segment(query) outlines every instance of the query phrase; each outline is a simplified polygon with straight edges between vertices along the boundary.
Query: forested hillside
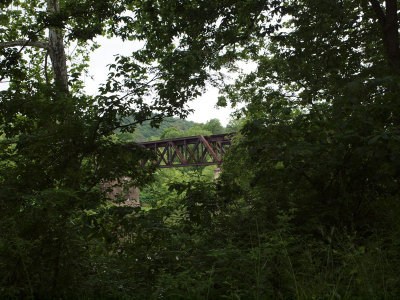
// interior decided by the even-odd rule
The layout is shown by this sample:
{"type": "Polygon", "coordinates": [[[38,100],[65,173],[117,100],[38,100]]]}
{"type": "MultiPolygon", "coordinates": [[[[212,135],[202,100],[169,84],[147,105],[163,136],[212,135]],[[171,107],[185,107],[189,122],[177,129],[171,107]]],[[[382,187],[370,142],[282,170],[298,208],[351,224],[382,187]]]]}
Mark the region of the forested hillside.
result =
{"type": "Polygon", "coordinates": [[[300,0],[296,1],[176,0],[2,0],[0,7],[0,298],[9,299],[400,299],[400,61],[398,0],[300,0]],[[187,136],[216,134],[230,131],[231,147],[224,157],[219,178],[214,180],[214,166],[158,170],[156,153],[130,142],[187,136]],[[129,56],[117,55],[95,96],[83,93],[90,52],[97,48],[96,39],[101,36],[136,44],[129,56]],[[189,103],[204,93],[208,85],[219,88],[218,104],[236,107],[235,117],[225,129],[212,117],[205,125],[184,121],[190,113],[189,103]],[[120,189],[139,188],[146,207],[126,206],[123,197],[110,198],[112,181],[120,189]],[[257,66],[241,73],[240,66],[257,66]]]}
{"type": "MultiPolygon", "coordinates": [[[[124,142],[128,142],[132,141],[139,142],[169,138],[189,136],[200,135],[198,134],[207,135],[224,133],[228,130],[236,129],[231,126],[226,129],[223,127],[218,119],[211,119],[204,124],[171,117],[165,117],[158,127],[152,127],[148,121],[138,125],[133,133],[117,131],[117,135],[120,140],[124,142]]],[[[130,123],[134,120],[128,118],[123,122],[130,123]]]]}

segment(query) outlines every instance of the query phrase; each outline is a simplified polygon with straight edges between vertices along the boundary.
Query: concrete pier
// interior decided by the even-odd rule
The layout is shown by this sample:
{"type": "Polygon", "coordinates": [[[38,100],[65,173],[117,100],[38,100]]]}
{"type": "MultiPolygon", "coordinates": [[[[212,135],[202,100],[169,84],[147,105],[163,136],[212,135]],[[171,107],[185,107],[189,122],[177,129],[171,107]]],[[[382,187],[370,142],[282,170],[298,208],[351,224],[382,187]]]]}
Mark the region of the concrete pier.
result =
{"type": "Polygon", "coordinates": [[[222,171],[220,166],[217,166],[214,170],[214,181],[215,183],[218,179],[220,175],[220,174],[222,171]]]}
{"type": "Polygon", "coordinates": [[[124,186],[129,183],[130,178],[126,177],[120,179],[109,182],[105,182],[101,184],[101,189],[103,192],[107,192],[107,196],[110,200],[112,202],[118,205],[123,206],[127,206],[136,207],[141,206],[140,202],[139,193],[139,189],[136,187],[130,187],[124,186]],[[127,199],[123,202],[117,202],[118,198],[127,199]]]}

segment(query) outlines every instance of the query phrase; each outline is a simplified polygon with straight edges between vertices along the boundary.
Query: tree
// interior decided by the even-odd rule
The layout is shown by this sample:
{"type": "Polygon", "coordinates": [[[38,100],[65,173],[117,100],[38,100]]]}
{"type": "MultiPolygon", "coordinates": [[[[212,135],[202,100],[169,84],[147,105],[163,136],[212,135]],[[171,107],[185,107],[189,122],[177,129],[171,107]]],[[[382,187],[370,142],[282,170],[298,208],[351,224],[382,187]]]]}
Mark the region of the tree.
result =
{"type": "Polygon", "coordinates": [[[174,127],[169,128],[165,129],[164,130],[159,138],[161,139],[169,139],[173,138],[180,137],[183,135],[182,131],[174,127]]]}
{"type": "Polygon", "coordinates": [[[96,274],[95,268],[102,266],[90,258],[92,251],[101,253],[107,262],[107,249],[111,243],[99,221],[102,215],[129,214],[132,210],[114,209],[107,204],[105,194],[100,192],[100,182],[126,177],[132,178],[131,184],[139,186],[149,181],[154,167],[140,167],[140,160],[149,156],[141,148],[122,144],[114,136],[116,130],[132,132],[138,124],[150,119],[152,126],[157,126],[164,116],[175,114],[184,116],[187,112],[183,106],[187,99],[184,91],[180,96],[171,97],[175,93],[165,88],[162,72],[149,64],[132,63],[128,58],[118,57],[116,63],[111,65],[108,80],[99,89],[98,95],[93,97],[82,94],[83,83],[80,79],[87,65],[87,50],[97,46],[91,40],[102,34],[115,35],[125,39],[135,39],[137,32],[129,27],[133,18],[125,16],[130,2],[98,1],[83,1],[34,0],[30,1],[2,1],[0,16],[0,50],[1,62],[0,81],[8,81],[8,88],[0,92],[0,134],[2,138],[0,148],[0,183],[1,229],[0,256],[5,263],[0,265],[2,295],[6,297],[29,297],[34,298],[53,297],[76,297],[84,292],[94,293],[96,281],[87,281],[88,274],[96,274]],[[157,95],[151,103],[144,101],[149,93],[157,95]],[[53,67],[49,70],[48,56],[53,67]]]}
{"type": "Polygon", "coordinates": [[[399,35],[398,5],[398,2],[395,0],[384,0],[384,9],[382,6],[380,1],[376,0],[370,0],[369,2],[371,5],[375,14],[375,19],[379,23],[383,38],[383,44],[387,57],[390,67],[393,73],[398,75],[400,71],[400,58],[399,35]]]}
{"type": "Polygon", "coordinates": [[[229,132],[239,132],[242,128],[245,122],[245,120],[243,119],[231,119],[227,125],[226,129],[228,133],[229,132]]]}
{"type": "MultiPolygon", "coordinates": [[[[2,27],[3,37],[0,43],[0,49],[4,49],[13,48],[13,50],[2,54],[7,54],[5,58],[2,62],[3,66],[2,79],[10,75],[10,68],[15,66],[19,63],[18,58],[24,49],[31,47],[41,49],[45,51],[45,75],[47,80],[47,56],[50,56],[55,83],[60,90],[68,91],[69,86],[68,79],[67,60],[64,43],[64,36],[68,35],[68,44],[77,38],[80,42],[85,42],[96,36],[104,25],[102,22],[113,13],[111,7],[106,1],[96,4],[89,1],[79,4],[72,2],[63,2],[61,8],[58,0],[49,0],[47,1],[4,1],[2,4],[2,27]],[[98,20],[83,32],[75,25],[79,22],[79,26],[85,26],[96,19],[98,20]],[[43,36],[47,28],[48,30],[48,37],[43,36]],[[87,18],[91,11],[95,16],[87,18]],[[18,51],[14,50],[17,46],[21,47],[18,51]],[[104,13],[103,17],[100,17],[100,12],[104,13]],[[77,10],[72,14],[73,9],[77,10]],[[66,33],[62,31],[70,31],[66,33]]],[[[43,59],[43,55],[36,56],[36,63],[43,59]]],[[[35,58],[32,54],[31,59],[35,58]]]]}
{"type": "Polygon", "coordinates": [[[210,119],[210,120],[206,122],[203,126],[204,129],[208,131],[212,132],[212,134],[220,134],[224,132],[224,128],[223,127],[218,119],[210,119]]]}
{"type": "MultiPolygon", "coordinates": [[[[225,285],[218,281],[219,294],[247,298],[319,298],[323,297],[378,298],[385,297],[383,290],[389,291],[390,298],[398,296],[397,279],[380,282],[373,280],[378,276],[397,277],[390,266],[398,265],[398,202],[399,147],[398,139],[399,125],[398,10],[398,1],[304,1],[216,1],[188,2],[177,8],[171,0],[162,5],[154,0],[143,12],[144,30],[155,39],[148,46],[161,52],[160,60],[166,63],[171,55],[181,58],[194,58],[195,64],[202,69],[186,69],[194,74],[203,71],[205,77],[214,79],[210,70],[218,70],[240,58],[254,60],[259,68],[225,88],[225,98],[234,104],[244,102],[245,125],[225,162],[220,195],[192,193],[186,201],[197,202],[198,206],[212,202],[227,205],[213,221],[208,239],[214,233],[222,245],[211,247],[216,258],[196,274],[200,279],[208,271],[213,277],[228,264],[233,267],[225,273],[225,285]],[[249,271],[251,266],[244,267],[253,257],[256,270],[255,278],[244,287],[239,284],[255,273],[248,272],[248,277],[233,269],[237,264],[249,271]],[[217,264],[227,256],[231,258],[225,266],[217,264]],[[256,295],[246,294],[253,282],[256,295]],[[172,45],[170,53],[162,52],[164,45],[172,45]],[[383,254],[384,262],[372,258],[379,253],[383,254]],[[362,282],[370,288],[366,291],[358,286],[362,282]]],[[[169,278],[178,279],[180,274],[173,273],[169,278]]]]}
{"type": "Polygon", "coordinates": [[[212,135],[212,132],[205,129],[204,128],[203,126],[193,126],[184,132],[183,136],[197,136],[201,135],[206,136],[212,135]]]}

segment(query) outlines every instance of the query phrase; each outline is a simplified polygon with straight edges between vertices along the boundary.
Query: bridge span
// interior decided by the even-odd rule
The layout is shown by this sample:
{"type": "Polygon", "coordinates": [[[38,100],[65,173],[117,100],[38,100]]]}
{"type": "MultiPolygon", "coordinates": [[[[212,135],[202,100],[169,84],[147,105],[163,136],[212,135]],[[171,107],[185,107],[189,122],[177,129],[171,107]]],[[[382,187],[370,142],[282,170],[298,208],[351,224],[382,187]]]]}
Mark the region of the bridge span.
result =
{"type": "Polygon", "coordinates": [[[154,152],[156,156],[156,160],[155,163],[161,168],[185,167],[194,166],[221,165],[224,156],[231,146],[230,138],[231,134],[216,134],[218,135],[204,136],[201,135],[197,136],[185,137],[161,140],[138,143],[142,146],[154,152]]]}

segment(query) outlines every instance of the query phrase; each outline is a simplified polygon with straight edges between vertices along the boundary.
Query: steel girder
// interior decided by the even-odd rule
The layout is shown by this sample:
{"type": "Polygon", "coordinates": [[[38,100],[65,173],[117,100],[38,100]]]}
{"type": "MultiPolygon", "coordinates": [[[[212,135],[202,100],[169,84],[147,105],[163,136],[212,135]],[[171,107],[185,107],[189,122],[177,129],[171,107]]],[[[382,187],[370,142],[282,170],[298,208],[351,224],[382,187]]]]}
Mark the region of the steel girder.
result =
{"type": "Polygon", "coordinates": [[[155,163],[161,168],[181,167],[194,166],[220,165],[223,161],[223,157],[227,152],[231,145],[229,138],[229,134],[217,134],[219,135],[203,136],[196,136],[154,141],[139,143],[142,146],[154,152],[156,156],[156,160],[152,162],[155,163]]]}

